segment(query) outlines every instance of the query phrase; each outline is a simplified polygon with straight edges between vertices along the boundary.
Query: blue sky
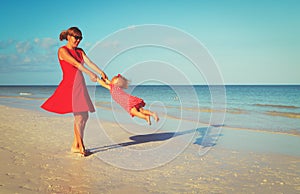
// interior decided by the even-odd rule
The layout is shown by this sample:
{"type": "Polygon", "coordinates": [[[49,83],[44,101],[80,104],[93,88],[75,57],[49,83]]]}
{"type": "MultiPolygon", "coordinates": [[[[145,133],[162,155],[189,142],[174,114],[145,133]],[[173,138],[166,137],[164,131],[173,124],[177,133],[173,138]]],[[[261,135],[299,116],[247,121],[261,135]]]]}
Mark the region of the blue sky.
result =
{"type": "Polygon", "coordinates": [[[1,0],[0,13],[1,17],[0,56],[0,85],[20,84],[57,85],[61,79],[61,71],[57,59],[57,49],[66,43],[58,40],[59,32],[72,26],[77,26],[82,30],[84,38],[80,45],[88,53],[95,43],[115,32],[133,25],[158,24],[175,27],[192,35],[200,41],[209,51],[217,63],[224,80],[225,84],[300,84],[300,54],[300,1],[296,0],[213,0],[209,1],[199,0],[175,0],[171,1],[163,0],[139,1],[135,0],[119,1],[113,0],[109,1],[91,0],[87,1],[67,0],[38,1],[32,0],[21,1],[17,0],[1,0]]]}

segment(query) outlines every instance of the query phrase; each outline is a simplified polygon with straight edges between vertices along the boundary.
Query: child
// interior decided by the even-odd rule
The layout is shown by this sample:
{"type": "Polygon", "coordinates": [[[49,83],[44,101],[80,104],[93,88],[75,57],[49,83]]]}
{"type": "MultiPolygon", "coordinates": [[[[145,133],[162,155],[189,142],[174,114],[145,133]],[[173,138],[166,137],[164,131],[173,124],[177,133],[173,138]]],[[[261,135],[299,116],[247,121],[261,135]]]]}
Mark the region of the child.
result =
{"type": "Polygon", "coordinates": [[[145,102],[141,99],[135,96],[133,96],[127,93],[122,90],[128,88],[129,81],[124,77],[119,74],[118,75],[113,77],[111,81],[110,80],[101,78],[101,79],[97,78],[97,82],[101,85],[109,90],[114,101],[115,101],[127,111],[132,117],[136,116],[143,119],[147,121],[149,125],[151,125],[150,116],[152,116],[156,122],[160,121],[156,113],[150,111],[143,108],[145,106],[145,102]]]}

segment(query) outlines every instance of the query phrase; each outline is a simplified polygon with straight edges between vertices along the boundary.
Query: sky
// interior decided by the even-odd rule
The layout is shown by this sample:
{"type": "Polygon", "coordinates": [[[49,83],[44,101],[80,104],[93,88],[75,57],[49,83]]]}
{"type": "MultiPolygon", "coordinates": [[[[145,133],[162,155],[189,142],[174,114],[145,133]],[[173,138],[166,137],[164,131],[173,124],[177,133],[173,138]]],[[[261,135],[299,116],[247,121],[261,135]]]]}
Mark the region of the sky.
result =
{"type": "MultiPolygon", "coordinates": [[[[21,1],[17,0],[1,0],[0,13],[1,18],[0,55],[0,85],[57,85],[61,79],[61,71],[57,57],[57,49],[67,43],[58,40],[60,32],[72,26],[80,27],[84,37],[80,45],[88,55],[97,44],[113,34],[123,29],[129,29],[133,26],[140,26],[152,24],[168,26],[190,35],[199,41],[210,54],[214,61],[225,84],[300,84],[300,1],[296,0],[174,0],[153,0],[149,1],[143,0],[91,0],[87,1],[67,0],[38,1],[32,0],[21,1]]],[[[126,69],[124,66],[118,67],[122,62],[122,56],[109,66],[102,64],[96,64],[110,76],[126,69]]],[[[152,55],[156,60],[160,49],[147,50],[143,52],[138,50],[132,53],[128,52],[127,59],[135,55],[136,59],[131,63],[137,63],[139,55],[150,61],[152,55]],[[148,53],[146,57],[140,53],[148,53]]],[[[183,71],[185,75],[191,75],[191,83],[200,84],[205,81],[205,75],[201,75],[198,81],[193,75],[193,69],[183,69],[189,65],[176,66],[178,71],[183,71]]],[[[142,76],[146,73],[142,71],[135,74],[142,76]]],[[[172,65],[173,61],[165,61],[172,65]]],[[[123,63],[128,65],[129,61],[123,63]]],[[[162,76],[167,73],[163,72],[162,76]]]]}

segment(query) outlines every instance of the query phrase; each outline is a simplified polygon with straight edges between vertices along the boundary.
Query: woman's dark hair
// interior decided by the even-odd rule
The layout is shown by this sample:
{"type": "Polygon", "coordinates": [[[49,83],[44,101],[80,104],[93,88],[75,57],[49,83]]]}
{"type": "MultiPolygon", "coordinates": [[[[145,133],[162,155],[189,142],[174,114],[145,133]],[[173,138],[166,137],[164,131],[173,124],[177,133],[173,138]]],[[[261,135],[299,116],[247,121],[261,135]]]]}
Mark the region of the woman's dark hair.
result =
{"type": "Polygon", "coordinates": [[[67,30],[65,30],[61,32],[59,37],[60,41],[65,40],[67,40],[67,36],[69,35],[74,36],[82,36],[82,33],[78,27],[71,27],[67,30]]]}

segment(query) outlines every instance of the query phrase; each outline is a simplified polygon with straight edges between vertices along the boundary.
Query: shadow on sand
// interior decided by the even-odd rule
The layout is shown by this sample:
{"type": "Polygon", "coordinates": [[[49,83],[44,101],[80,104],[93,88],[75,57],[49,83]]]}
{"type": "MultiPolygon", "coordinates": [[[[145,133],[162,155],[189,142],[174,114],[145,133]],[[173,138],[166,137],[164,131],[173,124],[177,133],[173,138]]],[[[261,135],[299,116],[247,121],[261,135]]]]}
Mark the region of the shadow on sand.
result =
{"type": "Polygon", "coordinates": [[[210,131],[211,129],[216,127],[220,127],[219,125],[217,126],[213,126],[194,129],[184,131],[180,132],[168,132],[156,133],[141,135],[137,135],[129,137],[131,141],[120,143],[104,146],[88,149],[92,154],[122,147],[146,143],[150,142],[165,141],[175,137],[184,135],[192,133],[195,133],[195,137],[193,144],[196,144],[203,147],[211,147],[215,145],[216,145],[216,138],[221,135],[219,134],[210,135],[210,131]]]}

